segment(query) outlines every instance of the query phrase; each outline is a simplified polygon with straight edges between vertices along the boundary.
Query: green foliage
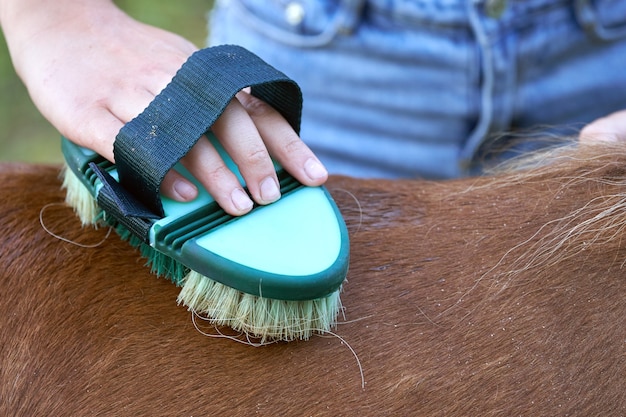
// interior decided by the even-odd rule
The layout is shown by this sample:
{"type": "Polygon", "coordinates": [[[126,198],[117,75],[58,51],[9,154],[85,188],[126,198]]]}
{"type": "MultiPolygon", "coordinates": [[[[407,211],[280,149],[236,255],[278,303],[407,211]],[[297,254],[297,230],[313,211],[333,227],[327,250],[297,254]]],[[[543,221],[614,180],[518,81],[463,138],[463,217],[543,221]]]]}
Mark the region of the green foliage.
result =
{"type": "MultiPolygon", "coordinates": [[[[0,33],[0,128],[0,161],[57,162],[62,160],[58,133],[39,113],[32,103],[25,88],[13,70],[4,40],[0,33]]],[[[209,0],[186,0],[178,2],[162,0],[115,0],[116,4],[136,19],[141,21],[182,35],[200,47],[204,45],[207,34],[206,15],[213,2],[209,0]]]]}

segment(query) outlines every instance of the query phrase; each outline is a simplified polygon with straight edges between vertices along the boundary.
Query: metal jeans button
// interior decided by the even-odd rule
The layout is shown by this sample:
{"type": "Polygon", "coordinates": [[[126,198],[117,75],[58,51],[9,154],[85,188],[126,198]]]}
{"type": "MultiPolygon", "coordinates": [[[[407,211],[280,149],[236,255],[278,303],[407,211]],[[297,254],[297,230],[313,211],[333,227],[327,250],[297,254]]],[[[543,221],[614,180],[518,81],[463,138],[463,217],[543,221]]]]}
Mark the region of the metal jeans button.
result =
{"type": "Polygon", "coordinates": [[[286,7],[284,13],[285,19],[290,26],[296,26],[303,22],[305,16],[305,12],[304,8],[301,3],[295,2],[290,2],[286,7]]]}

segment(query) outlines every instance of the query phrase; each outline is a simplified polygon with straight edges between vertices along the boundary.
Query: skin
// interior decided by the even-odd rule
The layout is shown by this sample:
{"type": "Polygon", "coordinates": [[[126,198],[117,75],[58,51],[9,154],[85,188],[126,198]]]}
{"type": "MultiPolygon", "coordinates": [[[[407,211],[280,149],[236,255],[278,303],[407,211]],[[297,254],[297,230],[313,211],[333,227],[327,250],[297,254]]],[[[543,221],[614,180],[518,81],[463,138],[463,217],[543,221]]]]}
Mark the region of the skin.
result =
{"type": "Polygon", "coordinates": [[[600,118],[586,126],[580,133],[580,138],[581,142],[589,142],[599,140],[614,142],[626,141],[626,110],[615,112],[607,116],[600,118]]]}
{"type": "MultiPolygon", "coordinates": [[[[114,162],[113,145],[117,133],[124,124],[139,114],[168,83],[178,69],[197,48],[192,43],[177,35],[136,21],[107,0],[0,0],[0,21],[16,71],[26,86],[33,101],[44,117],[62,134],[78,144],[93,150],[114,162]]],[[[211,129],[240,169],[253,199],[260,204],[268,204],[281,197],[270,154],[304,185],[316,186],[326,182],[328,172],[278,112],[242,90],[211,129]]],[[[226,167],[209,141],[200,141],[181,162],[206,188],[226,211],[234,215],[246,214],[252,207],[252,201],[243,190],[235,175],[226,167]]],[[[162,185],[162,193],[180,201],[192,200],[198,194],[195,187],[172,169],[167,175],[162,185]]]]}

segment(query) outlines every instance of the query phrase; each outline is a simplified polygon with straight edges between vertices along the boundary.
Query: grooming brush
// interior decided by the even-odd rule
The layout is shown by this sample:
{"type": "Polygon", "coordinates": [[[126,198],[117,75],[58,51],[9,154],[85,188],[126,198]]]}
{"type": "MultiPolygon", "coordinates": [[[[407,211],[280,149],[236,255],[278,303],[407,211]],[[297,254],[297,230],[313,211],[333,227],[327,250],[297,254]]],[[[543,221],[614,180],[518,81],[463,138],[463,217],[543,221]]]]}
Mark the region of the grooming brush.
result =
{"type": "Polygon", "coordinates": [[[255,207],[246,215],[235,217],[225,213],[197,180],[177,162],[199,140],[209,140],[245,188],[245,183],[233,161],[210,132],[210,127],[236,93],[244,87],[252,86],[252,93],[277,109],[298,132],[302,98],[295,83],[244,49],[232,45],[198,50],[182,67],[171,82],[138,117],[124,126],[115,140],[116,165],[97,154],[62,138],[62,149],[65,157],[64,186],[67,190],[66,201],[73,207],[84,224],[106,223],[114,227],[120,236],[139,248],[156,275],[169,277],[181,290],[177,301],[217,325],[230,327],[262,341],[307,339],[315,332],[326,332],[334,326],[341,306],[339,294],[348,269],[349,251],[348,233],[338,208],[325,187],[304,187],[276,163],[282,198],[269,205],[255,207]],[[200,195],[191,202],[181,203],[162,196],[158,193],[163,176],[173,167],[197,185],[200,195]]]}

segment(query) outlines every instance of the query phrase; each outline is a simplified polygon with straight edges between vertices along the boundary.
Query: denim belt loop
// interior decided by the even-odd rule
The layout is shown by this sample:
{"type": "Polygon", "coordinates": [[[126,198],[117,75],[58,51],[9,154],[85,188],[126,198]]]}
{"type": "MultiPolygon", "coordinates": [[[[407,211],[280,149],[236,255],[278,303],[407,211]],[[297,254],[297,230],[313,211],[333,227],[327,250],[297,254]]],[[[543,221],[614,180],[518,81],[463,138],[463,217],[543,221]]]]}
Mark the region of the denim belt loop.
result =
{"type": "Polygon", "coordinates": [[[346,35],[353,32],[359,24],[362,16],[364,6],[366,0],[342,0],[342,6],[338,13],[343,16],[339,20],[338,32],[346,35]]]}
{"type": "Polygon", "coordinates": [[[603,41],[612,41],[626,37],[626,26],[612,28],[608,28],[602,25],[596,12],[592,6],[589,0],[576,0],[574,4],[575,13],[578,21],[581,26],[589,36],[596,40],[603,41]]]}
{"type": "Polygon", "coordinates": [[[492,123],[493,113],[493,99],[495,79],[494,69],[493,52],[485,29],[479,15],[478,6],[483,0],[473,0],[467,2],[468,12],[468,16],[471,30],[480,50],[481,56],[481,70],[483,75],[483,79],[480,91],[480,99],[479,118],[477,123],[460,152],[459,159],[459,167],[463,175],[471,175],[471,167],[473,159],[477,151],[489,132],[492,123]]]}
{"type": "MultiPolygon", "coordinates": [[[[268,37],[281,43],[301,48],[313,48],[326,46],[332,42],[338,34],[350,34],[359,25],[366,0],[341,0],[340,4],[328,27],[324,29],[321,33],[304,37],[300,34],[290,32],[286,30],[280,29],[268,24],[259,18],[255,17],[253,13],[247,13],[249,17],[247,22],[250,26],[263,33],[268,37]]],[[[285,18],[288,23],[293,24],[298,24],[305,18],[304,14],[305,12],[299,2],[295,1],[286,5],[285,12],[285,18]]],[[[239,2],[232,2],[233,7],[244,8],[246,7],[239,2]]]]}

